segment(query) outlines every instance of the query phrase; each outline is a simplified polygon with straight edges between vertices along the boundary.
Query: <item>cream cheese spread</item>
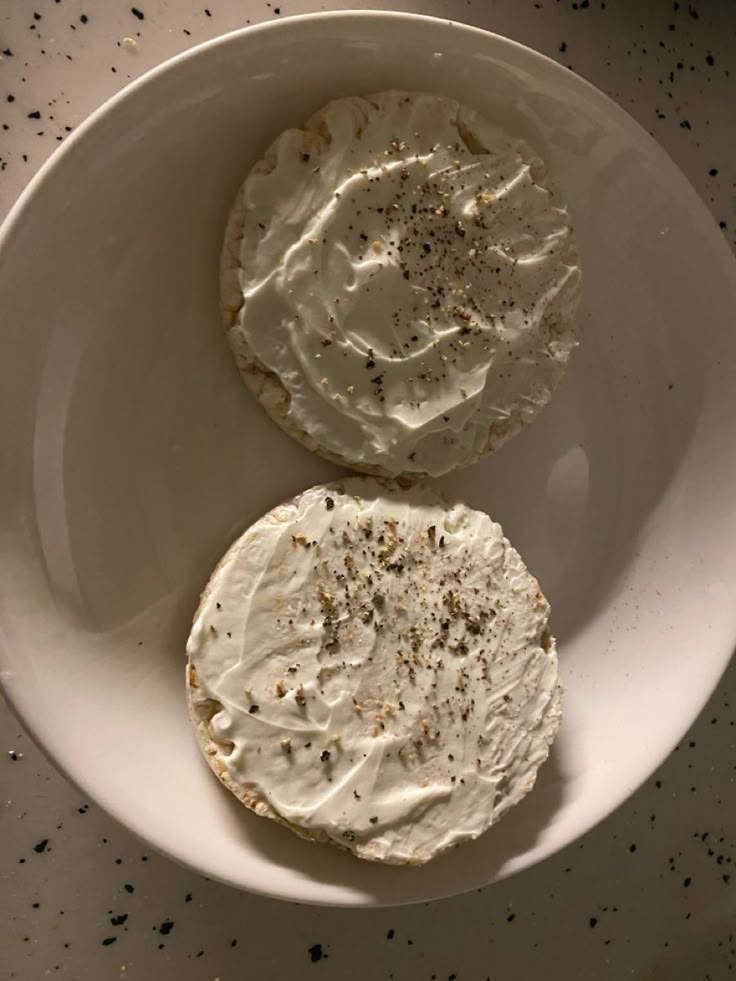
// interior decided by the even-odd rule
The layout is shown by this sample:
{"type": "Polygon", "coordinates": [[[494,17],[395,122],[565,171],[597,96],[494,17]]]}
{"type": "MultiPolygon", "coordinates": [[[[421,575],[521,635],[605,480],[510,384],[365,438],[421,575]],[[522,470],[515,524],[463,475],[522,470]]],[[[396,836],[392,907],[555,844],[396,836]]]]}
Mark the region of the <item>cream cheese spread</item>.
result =
{"type": "Polygon", "coordinates": [[[420,485],[405,491],[390,483],[357,477],[311,489],[260,519],[233,545],[216,570],[205,593],[188,641],[191,703],[208,706],[207,753],[224,782],[247,803],[309,836],[343,845],[361,857],[387,862],[421,864],[461,841],[478,837],[531,789],[559,725],[560,703],[555,645],[547,629],[549,606],[518,554],[487,515],[460,504],[448,505],[433,489],[420,485]]]}
{"type": "Polygon", "coordinates": [[[388,92],[365,98],[344,98],[331,103],[302,128],[285,131],[247,178],[239,194],[223,258],[223,304],[230,342],[238,361],[277,378],[287,394],[285,428],[308,436],[311,446],[350,465],[390,475],[412,473],[436,476],[469,463],[502,444],[547,403],[574,346],[573,321],[580,297],[581,274],[568,211],[550,186],[542,163],[530,147],[451,99],[431,95],[388,92]]]}

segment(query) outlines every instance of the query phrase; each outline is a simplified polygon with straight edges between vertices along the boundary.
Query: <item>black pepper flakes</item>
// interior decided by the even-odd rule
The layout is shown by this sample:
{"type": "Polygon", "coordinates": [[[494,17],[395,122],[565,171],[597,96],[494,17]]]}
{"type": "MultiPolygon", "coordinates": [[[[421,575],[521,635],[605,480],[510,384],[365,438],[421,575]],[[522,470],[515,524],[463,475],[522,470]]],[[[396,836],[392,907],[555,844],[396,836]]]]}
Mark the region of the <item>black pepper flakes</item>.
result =
{"type": "Polygon", "coordinates": [[[335,505],[334,499],[330,497],[327,497],[325,503],[326,510],[330,511],[334,509],[335,505]]]}
{"type": "Polygon", "coordinates": [[[255,714],[259,712],[259,705],[255,704],[254,704],[249,707],[249,713],[251,714],[255,714]]]}
{"type": "Polygon", "coordinates": [[[320,757],[321,762],[325,763],[329,761],[331,757],[331,754],[329,750],[326,749],[321,752],[320,757]]]}

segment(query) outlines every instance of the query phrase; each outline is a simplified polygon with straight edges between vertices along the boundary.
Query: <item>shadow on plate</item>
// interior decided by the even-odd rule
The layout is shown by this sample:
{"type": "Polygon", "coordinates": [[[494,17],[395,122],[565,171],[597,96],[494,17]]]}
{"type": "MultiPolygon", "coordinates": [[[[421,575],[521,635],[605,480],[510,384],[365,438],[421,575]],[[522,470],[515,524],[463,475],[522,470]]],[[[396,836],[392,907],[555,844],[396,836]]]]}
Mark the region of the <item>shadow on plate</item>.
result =
{"type": "Polygon", "coordinates": [[[241,837],[247,849],[255,851],[274,866],[287,868],[305,879],[327,885],[344,886],[353,883],[368,902],[400,902],[430,898],[435,887],[437,894],[463,890],[463,884],[479,866],[484,868],[484,880],[491,882],[513,858],[531,850],[563,803],[565,782],[557,749],[553,748],[551,754],[540,771],[536,786],[527,797],[477,840],[461,844],[422,867],[399,867],[364,861],[336,847],[305,841],[289,830],[268,819],[260,818],[249,811],[225,788],[221,786],[222,804],[227,813],[227,825],[241,837]]]}

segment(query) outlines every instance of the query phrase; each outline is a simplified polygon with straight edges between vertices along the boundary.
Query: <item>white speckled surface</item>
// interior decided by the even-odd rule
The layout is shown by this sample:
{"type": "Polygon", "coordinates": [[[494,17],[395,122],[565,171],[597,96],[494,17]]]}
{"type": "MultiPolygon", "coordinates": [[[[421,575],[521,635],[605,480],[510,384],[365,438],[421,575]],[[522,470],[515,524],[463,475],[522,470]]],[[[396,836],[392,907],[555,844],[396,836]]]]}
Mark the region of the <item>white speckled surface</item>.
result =
{"type": "MultiPolygon", "coordinates": [[[[444,902],[396,910],[334,911],[286,906],[240,894],[197,877],[150,853],[57,776],[6,709],[0,713],[2,931],[0,935],[0,979],[110,979],[200,981],[317,977],[427,981],[545,978],[668,981],[717,981],[731,977],[736,963],[736,732],[736,673],[732,667],[696,725],[663,767],[632,800],[587,837],[539,867],[480,892],[444,902]]],[[[736,163],[733,150],[733,108],[736,98],[736,5],[726,2],[558,0],[428,0],[405,8],[467,21],[525,42],[569,65],[618,100],[655,135],[689,176],[733,246],[736,226],[736,163]]],[[[0,215],[4,215],[40,163],[87,114],[131,78],[187,46],[246,23],[325,7],[312,3],[263,4],[247,0],[212,0],[208,10],[188,0],[140,0],[137,17],[125,0],[35,0],[31,3],[0,4],[0,215]]]]}

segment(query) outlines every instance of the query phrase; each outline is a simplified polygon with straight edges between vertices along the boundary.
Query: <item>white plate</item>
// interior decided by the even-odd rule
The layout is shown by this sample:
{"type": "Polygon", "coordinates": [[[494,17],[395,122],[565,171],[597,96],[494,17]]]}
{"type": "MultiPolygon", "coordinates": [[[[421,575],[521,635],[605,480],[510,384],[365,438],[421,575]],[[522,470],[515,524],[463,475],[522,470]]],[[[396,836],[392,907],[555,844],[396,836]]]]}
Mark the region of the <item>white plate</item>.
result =
{"type": "Polygon", "coordinates": [[[577,837],[624,800],[659,763],[695,717],[726,665],[736,633],[736,460],[733,430],[736,417],[736,283],[732,258],[700,200],[666,155],[621,109],[576,76],[526,48],[478,30],[407,14],[347,13],[290,19],[211,41],[150,73],[96,113],[40,173],[11,214],[0,239],[0,453],[0,627],[2,680],[17,711],[64,772],[115,817],[166,854],[220,880],[271,896],[336,904],[398,903],[455,894],[528,866],[577,837]],[[244,390],[218,324],[217,265],[223,226],[236,186],[271,138],[333,97],[391,87],[444,92],[499,120],[539,149],[562,187],[575,217],[585,268],[583,342],[562,388],[539,420],[490,460],[439,482],[500,520],[551,598],[566,691],[563,729],[535,790],[496,830],[421,869],[382,868],[313,844],[246,812],[212,777],[190,733],[183,695],[184,645],[197,596],[213,564],[238,531],[276,502],[335,472],[276,428],[244,390]]]}

